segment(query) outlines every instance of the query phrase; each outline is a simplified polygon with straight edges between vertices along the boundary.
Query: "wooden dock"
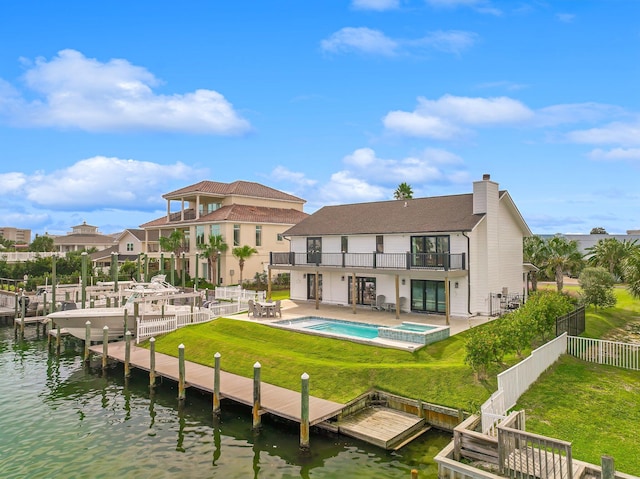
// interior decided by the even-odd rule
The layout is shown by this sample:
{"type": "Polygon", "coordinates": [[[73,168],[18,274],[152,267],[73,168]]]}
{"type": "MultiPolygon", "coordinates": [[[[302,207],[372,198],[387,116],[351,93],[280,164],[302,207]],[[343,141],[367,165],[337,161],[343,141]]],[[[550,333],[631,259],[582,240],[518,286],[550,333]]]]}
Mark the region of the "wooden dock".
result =
{"type": "Polygon", "coordinates": [[[337,425],[339,433],[365,441],[388,450],[397,450],[431,428],[425,424],[425,419],[399,411],[382,407],[368,407],[339,421],[337,425]]]}
{"type": "MultiPolygon", "coordinates": [[[[301,393],[263,382],[261,382],[261,411],[296,422],[301,422],[301,393]]],[[[220,396],[244,405],[253,406],[253,379],[240,376],[220,370],[220,396]]],[[[186,386],[213,393],[214,387],[214,368],[187,361],[185,361],[185,370],[186,386]]],[[[340,414],[344,407],[342,404],[310,396],[309,401],[309,425],[314,425],[340,414]]],[[[155,352],[155,372],[157,377],[163,377],[178,381],[178,358],[155,352]]],[[[150,350],[131,344],[130,357],[130,366],[149,371],[150,367],[150,350]]],[[[124,341],[109,343],[107,356],[124,363],[126,346],[124,341]]],[[[103,351],[102,344],[89,348],[93,353],[101,355],[103,351]]]]}

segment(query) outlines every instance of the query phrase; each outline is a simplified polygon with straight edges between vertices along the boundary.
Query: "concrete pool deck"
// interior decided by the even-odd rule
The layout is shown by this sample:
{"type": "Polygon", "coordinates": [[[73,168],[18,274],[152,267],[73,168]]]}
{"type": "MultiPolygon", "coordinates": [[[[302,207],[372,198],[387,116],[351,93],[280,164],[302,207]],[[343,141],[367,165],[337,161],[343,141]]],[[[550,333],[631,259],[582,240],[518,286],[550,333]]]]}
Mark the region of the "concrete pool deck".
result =
{"type": "MultiPolygon", "coordinates": [[[[262,323],[268,323],[283,320],[291,320],[308,316],[312,316],[349,321],[369,323],[381,326],[397,326],[404,322],[410,322],[440,326],[446,326],[445,315],[434,315],[402,312],[399,319],[395,319],[395,311],[390,312],[374,310],[367,306],[357,306],[355,315],[351,306],[332,305],[321,303],[317,310],[314,301],[304,301],[282,300],[282,318],[258,318],[248,317],[246,313],[230,316],[232,318],[249,320],[262,323]]],[[[495,318],[483,316],[475,316],[470,318],[450,317],[450,335],[454,335],[473,327],[487,322],[495,318]]]]}

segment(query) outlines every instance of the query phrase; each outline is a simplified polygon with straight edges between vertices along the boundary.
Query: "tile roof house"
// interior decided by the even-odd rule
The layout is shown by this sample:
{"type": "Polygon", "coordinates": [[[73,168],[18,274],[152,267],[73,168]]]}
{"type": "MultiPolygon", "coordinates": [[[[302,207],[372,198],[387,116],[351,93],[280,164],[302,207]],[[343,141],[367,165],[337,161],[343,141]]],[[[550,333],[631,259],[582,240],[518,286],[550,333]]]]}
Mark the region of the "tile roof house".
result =
{"type": "Polygon", "coordinates": [[[283,233],[290,241],[290,251],[271,253],[270,268],[291,270],[291,298],[333,304],[354,305],[375,305],[382,295],[387,308],[396,310],[442,314],[464,317],[493,314],[504,304],[514,307],[526,298],[526,276],[529,269],[523,262],[523,238],[532,234],[508,192],[499,190],[498,184],[490,180],[490,175],[484,175],[483,180],[473,182],[473,193],[456,195],[331,206],[325,206],[283,233]]]}
{"type": "Polygon", "coordinates": [[[232,256],[233,247],[249,245],[259,251],[246,261],[242,274],[244,280],[252,279],[256,273],[266,272],[270,251],[284,247],[286,243],[282,233],[307,217],[303,210],[305,200],[258,183],[245,181],[226,182],[202,181],[163,195],[167,203],[166,215],[141,225],[145,233],[146,254],[152,258],[167,260],[171,252],[161,252],[158,237],[168,237],[174,229],[181,229],[185,235],[186,242],[184,267],[191,277],[197,276],[211,282],[206,259],[202,257],[198,245],[208,243],[210,235],[221,235],[229,247],[227,251],[221,254],[218,266],[218,284],[234,284],[239,282],[240,276],[238,260],[232,256]],[[177,203],[179,207],[175,212],[171,207],[177,203]]]}
{"type": "Polygon", "coordinates": [[[80,251],[94,248],[98,250],[102,250],[112,247],[116,238],[112,235],[106,235],[98,232],[98,227],[84,223],[72,227],[72,231],[64,235],[58,235],[52,236],[54,242],[54,246],[57,252],[64,253],[75,251],[80,251]]]}

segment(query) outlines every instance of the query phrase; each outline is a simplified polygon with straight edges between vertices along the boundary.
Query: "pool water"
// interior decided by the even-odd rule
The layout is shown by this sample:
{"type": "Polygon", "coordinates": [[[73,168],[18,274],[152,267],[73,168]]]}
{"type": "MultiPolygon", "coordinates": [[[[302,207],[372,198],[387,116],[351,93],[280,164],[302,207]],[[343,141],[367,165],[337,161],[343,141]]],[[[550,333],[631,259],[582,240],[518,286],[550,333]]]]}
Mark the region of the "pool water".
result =
{"type": "Polygon", "coordinates": [[[325,321],[323,322],[306,326],[302,328],[317,331],[321,331],[325,333],[335,334],[349,336],[366,339],[372,339],[378,337],[378,326],[365,323],[342,322],[334,321],[325,321]]]}

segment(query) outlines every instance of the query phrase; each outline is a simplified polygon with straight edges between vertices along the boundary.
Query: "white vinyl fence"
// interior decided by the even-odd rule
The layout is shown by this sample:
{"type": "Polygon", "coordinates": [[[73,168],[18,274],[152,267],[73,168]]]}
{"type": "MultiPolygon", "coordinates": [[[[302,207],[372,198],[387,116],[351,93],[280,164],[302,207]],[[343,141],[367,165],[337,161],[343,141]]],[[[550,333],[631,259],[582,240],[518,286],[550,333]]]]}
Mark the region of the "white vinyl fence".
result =
{"type": "Polygon", "coordinates": [[[640,344],[626,343],[571,336],[568,336],[567,352],[573,356],[585,361],[633,370],[640,370],[640,344]]]}
{"type": "Polygon", "coordinates": [[[136,343],[148,338],[162,334],[171,332],[181,327],[193,324],[197,324],[210,321],[219,317],[239,313],[248,309],[248,302],[243,300],[232,302],[223,302],[211,304],[199,311],[178,313],[177,315],[167,316],[163,318],[145,319],[138,319],[136,331],[136,343]]]}
{"type": "Polygon", "coordinates": [[[514,406],[519,398],[538,378],[548,368],[563,354],[567,352],[567,335],[564,333],[533,351],[529,357],[496,376],[498,380],[498,391],[486,402],[481,407],[483,433],[490,433],[497,423],[505,417],[508,410],[514,406]]]}
{"type": "Polygon", "coordinates": [[[230,299],[235,301],[242,300],[247,301],[252,298],[255,301],[264,301],[266,297],[266,293],[263,291],[255,291],[242,289],[240,285],[235,286],[225,287],[216,287],[214,291],[214,296],[216,300],[225,299],[230,299]]]}

